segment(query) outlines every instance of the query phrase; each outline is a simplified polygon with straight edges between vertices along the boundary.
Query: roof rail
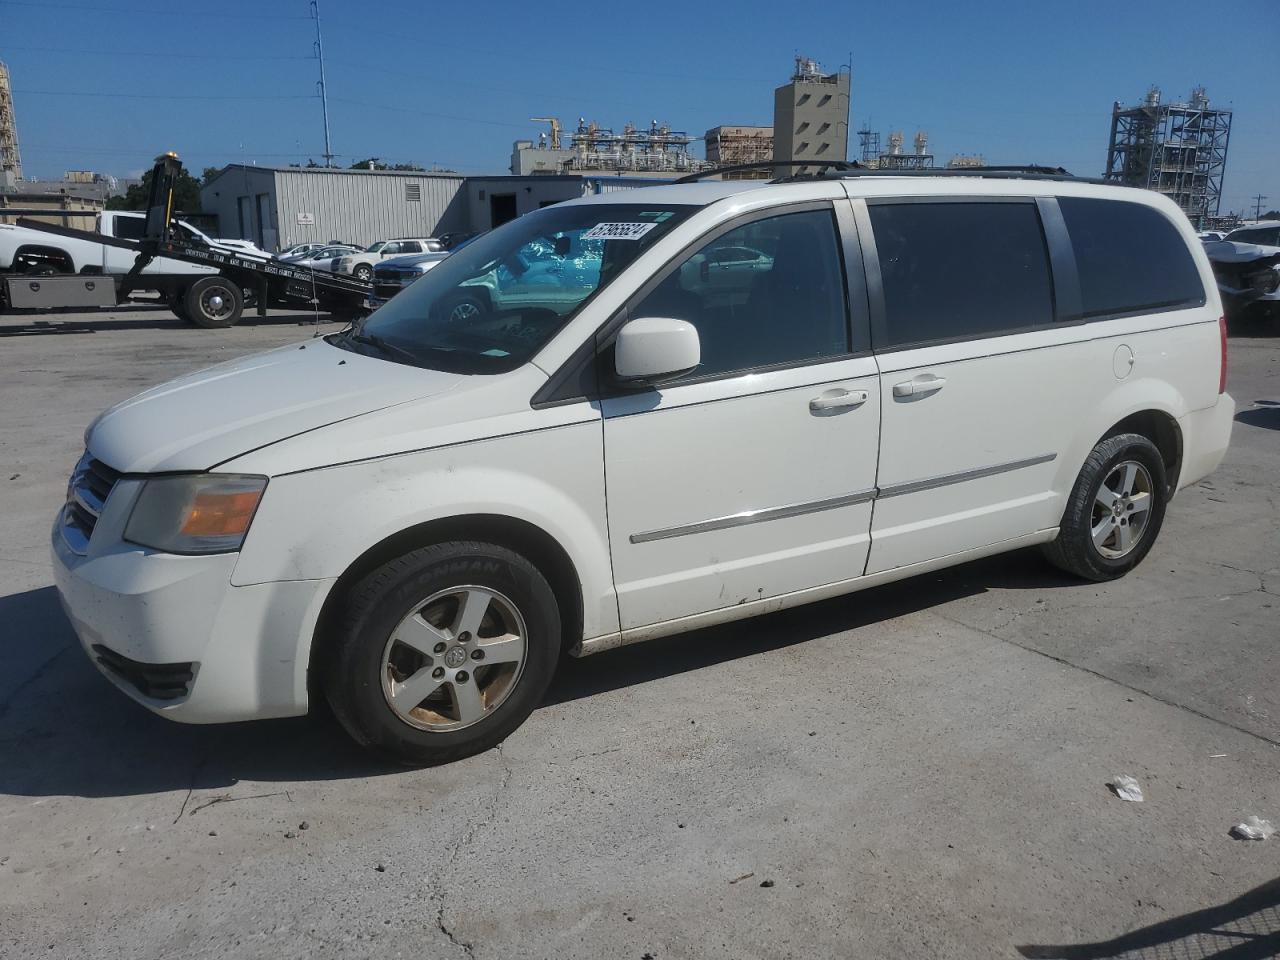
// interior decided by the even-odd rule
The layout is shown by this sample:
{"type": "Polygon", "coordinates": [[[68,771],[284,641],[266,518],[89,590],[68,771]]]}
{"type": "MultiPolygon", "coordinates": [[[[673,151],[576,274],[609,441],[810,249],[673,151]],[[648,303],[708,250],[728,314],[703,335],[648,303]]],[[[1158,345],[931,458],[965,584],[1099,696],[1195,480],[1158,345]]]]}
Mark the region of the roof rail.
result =
{"type": "Polygon", "coordinates": [[[834,160],[822,161],[807,160],[803,161],[770,160],[724,166],[688,174],[671,182],[677,184],[697,182],[705,178],[722,174],[761,170],[772,170],[778,167],[811,167],[823,170],[854,171],[866,169],[855,161],[838,161],[834,160]]]}
{"type": "Polygon", "coordinates": [[[1003,179],[1030,179],[1104,184],[1110,182],[1101,179],[1074,176],[1064,168],[1035,165],[1018,165],[1014,166],[988,166],[945,168],[904,169],[896,168],[859,168],[815,175],[795,174],[777,178],[770,182],[777,183],[792,182],[813,179],[839,179],[868,176],[895,177],[969,177],[1003,179]]]}

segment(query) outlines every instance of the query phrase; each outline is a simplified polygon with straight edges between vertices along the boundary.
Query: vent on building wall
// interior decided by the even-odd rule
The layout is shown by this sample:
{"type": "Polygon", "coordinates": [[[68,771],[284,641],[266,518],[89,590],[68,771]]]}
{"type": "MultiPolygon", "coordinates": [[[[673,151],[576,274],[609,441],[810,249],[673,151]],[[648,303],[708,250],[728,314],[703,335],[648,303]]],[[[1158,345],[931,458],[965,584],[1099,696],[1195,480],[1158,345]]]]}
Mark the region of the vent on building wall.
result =
{"type": "Polygon", "coordinates": [[[405,197],[407,202],[421,202],[421,184],[417,183],[407,183],[405,186],[405,197]]]}

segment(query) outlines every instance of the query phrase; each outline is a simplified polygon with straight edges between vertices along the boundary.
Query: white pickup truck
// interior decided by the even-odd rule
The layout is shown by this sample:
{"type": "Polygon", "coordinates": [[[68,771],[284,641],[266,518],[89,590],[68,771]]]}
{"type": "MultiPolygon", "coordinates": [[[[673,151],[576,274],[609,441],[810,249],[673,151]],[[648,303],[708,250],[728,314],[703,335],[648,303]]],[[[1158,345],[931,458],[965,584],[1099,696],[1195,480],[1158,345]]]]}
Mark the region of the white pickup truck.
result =
{"type": "MultiPolygon", "coordinates": [[[[126,274],[134,263],[135,255],[126,249],[78,238],[60,236],[19,226],[0,223],[0,272],[45,275],[73,273],[126,274]]],[[[146,214],[129,211],[102,211],[97,218],[96,231],[103,236],[135,241],[142,239],[146,214]]],[[[205,275],[216,271],[210,267],[157,257],[143,269],[143,274],[205,275]]],[[[189,224],[178,220],[178,226],[188,241],[231,250],[246,255],[270,256],[254,248],[249,250],[243,242],[226,243],[210,238],[189,224]]]]}
{"type": "MultiPolygon", "coordinates": [[[[0,274],[21,274],[25,276],[52,276],[62,274],[121,275],[129,273],[137,255],[128,249],[77,237],[64,236],[0,222],[0,274]]],[[[162,294],[179,317],[186,319],[183,304],[188,288],[199,278],[219,273],[214,267],[157,256],[143,268],[142,275],[154,278],[154,289],[162,294]]],[[[130,211],[103,211],[97,215],[96,232],[102,236],[136,242],[142,238],[145,227],[145,213],[130,211]]],[[[189,224],[175,221],[185,241],[254,258],[271,259],[269,255],[245,241],[223,241],[211,238],[189,224]]]]}

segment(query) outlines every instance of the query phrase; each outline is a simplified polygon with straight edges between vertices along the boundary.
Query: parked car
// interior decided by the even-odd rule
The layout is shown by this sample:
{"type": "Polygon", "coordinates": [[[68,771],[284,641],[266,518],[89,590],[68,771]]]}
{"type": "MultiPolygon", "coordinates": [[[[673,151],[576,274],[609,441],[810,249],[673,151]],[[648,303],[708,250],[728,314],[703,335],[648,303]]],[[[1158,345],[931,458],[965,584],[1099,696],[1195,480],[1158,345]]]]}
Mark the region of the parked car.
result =
{"type": "Polygon", "coordinates": [[[1213,266],[1228,317],[1232,319],[1263,319],[1280,315],[1280,221],[1263,221],[1230,231],[1222,241],[1205,243],[1205,250],[1213,266]]]}
{"type": "Polygon", "coordinates": [[[371,282],[373,275],[373,268],[376,263],[389,258],[413,254],[444,251],[444,247],[435,238],[410,238],[375,242],[363,251],[345,255],[335,260],[331,268],[335,272],[352,275],[366,282],[371,282]]]}
{"type": "Polygon", "coordinates": [[[373,292],[370,303],[377,307],[410,285],[449,256],[449,251],[429,253],[390,258],[379,263],[374,267],[373,278],[373,292]]]}
{"type": "Polygon", "coordinates": [[[525,214],[453,253],[358,326],[190,375],[109,409],[92,423],[51,536],[56,583],[85,653],[125,693],[160,715],[194,724],[301,715],[322,695],[356,741],[406,763],[446,762],[493,746],[517,728],[542,699],[563,654],[579,656],[844,594],[1005,551],[1039,545],[1053,564],[1081,579],[1104,582],[1132,571],[1153,546],[1174,493],[1213,472],[1227,448],[1235,405],[1226,390],[1226,333],[1210,264],[1185,215],[1158,193],[1056,178],[988,176],[969,175],[702,182],[577,199],[525,214]],[[700,263],[745,262],[738,250],[758,251],[728,291],[700,263]]]}
{"type": "Polygon", "coordinates": [[[295,266],[320,270],[330,270],[335,259],[354,253],[360,252],[358,247],[347,245],[336,245],[325,247],[286,261],[295,266]]]}
{"type": "Polygon", "coordinates": [[[322,249],[326,246],[333,245],[320,242],[309,242],[296,244],[276,254],[277,259],[286,260],[301,258],[315,251],[322,249]]]}

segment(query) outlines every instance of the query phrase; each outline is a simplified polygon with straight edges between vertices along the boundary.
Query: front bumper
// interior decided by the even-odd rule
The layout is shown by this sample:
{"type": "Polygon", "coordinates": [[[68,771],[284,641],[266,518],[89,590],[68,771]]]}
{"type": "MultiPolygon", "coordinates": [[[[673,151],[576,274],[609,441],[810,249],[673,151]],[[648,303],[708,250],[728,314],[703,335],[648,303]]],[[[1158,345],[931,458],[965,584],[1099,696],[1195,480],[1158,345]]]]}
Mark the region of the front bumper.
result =
{"type": "Polygon", "coordinates": [[[159,553],[124,542],[119,535],[134,496],[130,481],[122,481],[109,499],[84,553],[74,552],[63,537],[61,516],[52,531],[52,556],[55,581],[62,604],[89,659],[122,691],[157,714],[186,723],[210,723],[302,715],[308,710],[307,671],[311,642],[321,607],[334,579],[286,581],[239,587],[230,584],[238,553],[191,557],[159,553]]]}

